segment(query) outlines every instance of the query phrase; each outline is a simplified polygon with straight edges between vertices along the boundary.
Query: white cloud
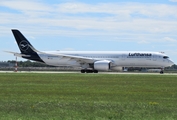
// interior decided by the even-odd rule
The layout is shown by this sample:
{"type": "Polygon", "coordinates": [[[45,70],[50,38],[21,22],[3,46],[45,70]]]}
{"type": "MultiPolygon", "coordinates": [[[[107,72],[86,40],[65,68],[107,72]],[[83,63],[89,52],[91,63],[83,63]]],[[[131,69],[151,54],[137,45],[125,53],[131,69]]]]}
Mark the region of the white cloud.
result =
{"type": "Polygon", "coordinates": [[[25,0],[26,1],[22,0],[14,0],[16,1],[12,0],[3,0],[1,1],[0,2],[0,6],[4,6],[9,8],[18,10],[23,11],[49,11],[51,10],[50,6],[43,4],[39,2],[36,2],[32,0],[31,1],[25,0]]]}
{"type": "Polygon", "coordinates": [[[15,1],[9,0],[4,0],[0,2],[0,6],[4,6],[13,10],[13,12],[6,12],[1,11],[0,14],[1,18],[0,25],[8,29],[13,27],[16,28],[26,29],[26,31],[32,31],[37,34],[51,34],[74,35],[118,35],[126,33],[127,34],[145,34],[165,34],[169,33],[172,34],[176,34],[177,28],[177,6],[161,4],[154,4],[132,3],[104,3],[96,4],[74,3],[69,3],[55,4],[51,5],[39,2],[32,0],[19,0],[15,1]]]}
{"type": "Polygon", "coordinates": [[[102,13],[116,15],[127,16],[142,15],[148,17],[163,17],[172,15],[173,16],[175,15],[177,18],[177,14],[176,12],[177,8],[176,6],[161,4],[152,4],[134,3],[119,3],[115,4],[111,3],[105,3],[93,5],[80,3],[65,3],[57,5],[57,11],[63,13],[76,13],[74,14],[81,13],[102,13]]]}
{"type": "Polygon", "coordinates": [[[168,0],[171,2],[177,2],[177,0],[168,0]]]}
{"type": "Polygon", "coordinates": [[[161,4],[153,4],[133,3],[108,3],[103,3],[92,5],[94,4],[76,3],[65,3],[50,5],[34,1],[34,0],[29,1],[27,0],[26,1],[22,0],[13,1],[11,0],[5,0],[0,2],[0,6],[4,6],[9,8],[25,12],[27,13],[34,12],[37,14],[44,12],[46,12],[42,14],[47,14],[49,13],[54,15],[64,13],[70,13],[74,14],[83,13],[98,13],[109,14],[113,15],[129,16],[129,17],[135,14],[137,15],[141,15],[149,17],[153,16],[157,16],[162,17],[172,15],[177,17],[177,13],[176,12],[177,8],[176,6],[161,4]]]}
{"type": "Polygon", "coordinates": [[[146,40],[141,40],[137,42],[139,43],[137,44],[146,44],[150,43],[146,40]]]}
{"type": "Polygon", "coordinates": [[[173,38],[169,37],[165,37],[164,40],[164,41],[169,42],[177,42],[177,40],[173,38]]]}

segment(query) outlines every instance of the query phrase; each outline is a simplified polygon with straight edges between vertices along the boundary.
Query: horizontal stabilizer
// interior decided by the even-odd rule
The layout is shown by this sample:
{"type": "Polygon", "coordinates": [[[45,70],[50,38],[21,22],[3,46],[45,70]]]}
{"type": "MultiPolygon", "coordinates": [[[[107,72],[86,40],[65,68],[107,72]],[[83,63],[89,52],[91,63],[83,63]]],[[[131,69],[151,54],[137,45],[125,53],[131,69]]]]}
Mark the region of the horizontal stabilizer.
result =
{"type": "Polygon", "coordinates": [[[27,55],[19,53],[8,51],[3,51],[9,53],[14,54],[14,56],[21,57],[32,57],[29,55],[27,55]]]}

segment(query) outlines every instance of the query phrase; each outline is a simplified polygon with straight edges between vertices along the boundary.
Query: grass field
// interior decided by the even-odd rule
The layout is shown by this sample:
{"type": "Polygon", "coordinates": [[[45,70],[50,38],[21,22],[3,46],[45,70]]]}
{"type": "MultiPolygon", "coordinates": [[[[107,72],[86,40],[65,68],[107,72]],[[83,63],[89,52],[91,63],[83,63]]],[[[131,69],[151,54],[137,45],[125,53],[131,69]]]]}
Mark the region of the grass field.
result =
{"type": "Polygon", "coordinates": [[[173,75],[131,75],[111,74],[113,75],[105,74],[49,74],[21,73],[17,74],[13,73],[0,73],[0,119],[3,120],[44,120],[42,119],[51,120],[65,120],[63,119],[72,120],[119,120],[173,120],[177,119],[177,76],[173,75]]]}

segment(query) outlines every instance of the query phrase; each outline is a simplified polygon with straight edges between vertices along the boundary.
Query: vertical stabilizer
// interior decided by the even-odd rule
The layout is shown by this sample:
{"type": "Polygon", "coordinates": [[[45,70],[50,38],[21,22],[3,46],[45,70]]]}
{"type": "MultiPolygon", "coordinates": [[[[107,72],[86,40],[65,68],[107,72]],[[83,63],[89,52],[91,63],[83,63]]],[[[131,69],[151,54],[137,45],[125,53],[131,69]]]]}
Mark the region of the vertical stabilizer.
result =
{"type": "Polygon", "coordinates": [[[39,56],[34,50],[32,50],[30,46],[34,47],[31,45],[31,44],[19,30],[13,29],[12,28],[12,32],[16,40],[18,46],[21,52],[21,54],[28,55],[32,57],[22,57],[24,58],[36,61],[43,62],[43,61],[39,56]]]}
{"type": "Polygon", "coordinates": [[[28,40],[24,37],[22,33],[18,30],[13,29],[12,32],[15,38],[19,48],[22,54],[33,54],[36,52],[32,50],[29,46],[29,45],[32,46],[28,40]]]}

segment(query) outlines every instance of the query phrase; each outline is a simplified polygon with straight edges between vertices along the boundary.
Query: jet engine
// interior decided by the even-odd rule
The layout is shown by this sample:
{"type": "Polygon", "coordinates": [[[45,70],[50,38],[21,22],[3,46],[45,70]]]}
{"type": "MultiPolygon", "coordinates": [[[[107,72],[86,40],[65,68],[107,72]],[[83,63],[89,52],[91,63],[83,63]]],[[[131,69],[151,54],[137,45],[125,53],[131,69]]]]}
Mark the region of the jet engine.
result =
{"type": "Polygon", "coordinates": [[[107,60],[101,60],[103,61],[98,61],[94,62],[94,69],[97,70],[106,71],[110,70],[110,68],[111,62],[107,60]]]}

